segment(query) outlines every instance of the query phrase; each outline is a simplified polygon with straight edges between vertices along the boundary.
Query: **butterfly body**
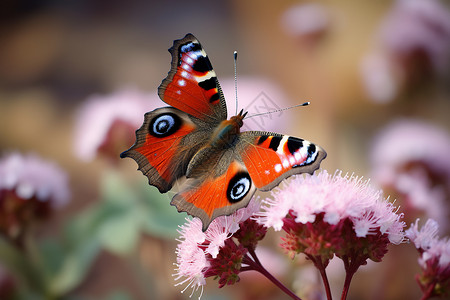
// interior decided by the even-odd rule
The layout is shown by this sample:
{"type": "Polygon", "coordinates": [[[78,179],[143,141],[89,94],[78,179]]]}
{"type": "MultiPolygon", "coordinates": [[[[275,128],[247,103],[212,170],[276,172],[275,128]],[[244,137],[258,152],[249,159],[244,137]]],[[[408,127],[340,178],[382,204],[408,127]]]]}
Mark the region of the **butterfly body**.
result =
{"type": "Polygon", "coordinates": [[[215,73],[204,49],[193,35],[189,34],[182,39],[174,41],[174,45],[169,51],[172,55],[171,70],[158,89],[159,97],[171,106],[157,109],[145,114],[144,124],[136,132],[136,142],[130,149],[122,153],[120,157],[132,157],[138,164],[139,168],[148,178],[150,184],[156,186],[161,193],[168,192],[179,178],[187,177],[179,192],[173,197],[171,204],[176,206],[179,211],[184,211],[201,219],[205,230],[213,219],[222,215],[228,215],[240,208],[245,207],[256,190],[267,191],[279,184],[282,180],[294,174],[314,172],[326,156],[326,152],[321,148],[305,140],[271,132],[252,131],[240,132],[246,113],[241,112],[227,120],[226,103],[215,73]]]}

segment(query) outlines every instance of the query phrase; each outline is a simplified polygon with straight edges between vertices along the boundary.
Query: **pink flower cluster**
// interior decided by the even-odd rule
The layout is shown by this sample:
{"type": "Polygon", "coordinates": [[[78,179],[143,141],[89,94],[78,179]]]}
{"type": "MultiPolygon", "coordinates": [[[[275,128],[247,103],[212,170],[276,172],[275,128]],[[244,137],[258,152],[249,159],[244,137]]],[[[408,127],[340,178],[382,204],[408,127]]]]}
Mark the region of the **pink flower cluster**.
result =
{"type": "Polygon", "coordinates": [[[192,290],[191,297],[200,287],[203,292],[203,287],[206,283],[205,278],[210,277],[219,277],[219,287],[235,283],[240,280],[238,275],[241,270],[241,264],[246,262],[246,253],[254,251],[257,242],[264,237],[265,233],[263,226],[256,223],[256,221],[249,219],[255,212],[259,210],[260,204],[256,199],[252,199],[249,205],[245,208],[241,209],[229,216],[222,216],[215,219],[211,223],[206,232],[202,232],[202,225],[200,219],[196,218],[187,221],[187,223],[181,227],[179,243],[176,251],[177,257],[175,280],[179,282],[175,285],[187,284],[182,293],[190,287],[192,290]]]}
{"type": "Polygon", "coordinates": [[[412,241],[420,254],[419,263],[424,273],[415,277],[424,294],[423,300],[435,296],[450,296],[450,240],[447,238],[439,239],[437,235],[438,229],[438,223],[430,218],[419,230],[419,219],[417,219],[406,232],[406,236],[412,241]]]}
{"type": "Polygon", "coordinates": [[[255,253],[257,244],[265,235],[270,226],[277,231],[283,230],[285,234],[281,246],[292,257],[303,252],[318,269],[324,282],[327,298],[331,300],[331,292],[325,270],[331,258],[335,255],[343,260],[346,273],[342,299],[346,299],[352,277],[361,265],[366,265],[368,258],[379,263],[387,252],[387,246],[392,243],[398,244],[404,241],[404,222],[400,221],[403,215],[397,213],[398,209],[385,199],[380,191],[373,188],[368,182],[353,176],[344,176],[339,172],[332,176],[324,170],[315,175],[296,176],[271,192],[274,198],[263,200],[263,212],[258,201],[252,200],[247,208],[242,209],[231,215],[215,219],[210,225],[206,232],[201,232],[201,221],[196,218],[180,228],[181,236],[177,250],[176,279],[181,284],[187,284],[186,288],[191,287],[193,293],[206,284],[205,278],[212,276],[219,279],[219,287],[238,282],[240,272],[251,270],[257,271],[264,275],[283,291],[294,299],[300,299],[277,280],[263,267],[255,253]]]}
{"type": "Polygon", "coordinates": [[[309,2],[305,3],[295,4],[288,8],[282,15],[280,21],[283,31],[292,37],[302,39],[308,39],[312,42],[320,39],[330,28],[331,18],[330,8],[325,5],[314,2],[309,2]]]}
{"type": "Polygon", "coordinates": [[[89,98],[78,111],[74,143],[75,153],[79,158],[85,161],[90,161],[94,159],[99,152],[116,160],[119,156],[120,152],[130,146],[134,141],[134,132],[142,123],[144,113],[156,107],[152,107],[151,103],[159,103],[159,98],[156,97],[157,93],[146,94],[136,89],[127,88],[108,95],[96,95],[89,98]]]}
{"type": "Polygon", "coordinates": [[[450,9],[441,0],[395,0],[386,17],[382,20],[375,38],[375,48],[364,57],[361,66],[363,81],[368,94],[372,100],[379,102],[389,102],[399,95],[405,87],[414,88],[421,85],[434,75],[443,76],[448,76],[448,67],[450,63],[450,9]]]}
{"type": "Polygon", "coordinates": [[[437,0],[397,0],[381,26],[380,35],[381,42],[393,56],[402,57],[422,52],[429,61],[434,69],[440,72],[445,72],[449,62],[448,52],[450,49],[450,11],[443,1],[437,0]]]}
{"type": "Polygon", "coordinates": [[[450,135],[441,128],[422,121],[411,119],[401,119],[391,123],[378,133],[374,140],[371,150],[372,177],[375,181],[392,194],[399,200],[411,222],[422,214],[437,221],[444,230],[449,229],[450,208],[446,200],[450,195],[450,158],[448,154],[450,147],[450,135]]]}
{"type": "Polygon", "coordinates": [[[22,155],[18,153],[12,153],[0,159],[0,190],[7,191],[13,191],[20,198],[25,200],[35,198],[39,201],[44,202],[50,202],[53,207],[60,207],[66,204],[69,199],[68,178],[66,173],[54,163],[42,159],[34,155],[22,155]]]}
{"type": "Polygon", "coordinates": [[[404,240],[403,231],[404,223],[400,221],[402,214],[397,214],[396,208],[382,197],[382,192],[371,187],[368,180],[363,182],[362,178],[345,176],[340,172],[332,176],[325,171],[321,171],[318,175],[308,176],[297,176],[284,186],[273,191],[274,200],[266,200],[264,210],[261,214],[260,222],[279,231],[285,226],[286,218],[291,219],[298,224],[314,223],[319,218],[331,226],[335,226],[346,220],[351,222],[354,235],[359,238],[363,238],[379,233],[386,236],[391,243],[398,244],[404,240]]]}
{"type": "Polygon", "coordinates": [[[303,252],[319,271],[327,294],[327,299],[331,299],[331,291],[325,270],[331,258],[335,255],[343,261],[346,275],[341,299],[346,299],[352,277],[361,266],[366,264],[368,259],[379,263],[387,252],[387,247],[390,243],[399,244],[404,240],[402,214],[397,214],[397,209],[382,197],[382,192],[373,188],[369,182],[353,176],[342,176],[341,171],[332,176],[324,170],[315,175],[298,176],[272,192],[274,199],[265,200],[264,212],[259,213],[259,221],[267,227],[272,227],[276,230],[283,230],[285,234],[281,245],[291,257],[303,252]]]}
{"type": "Polygon", "coordinates": [[[67,174],[52,162],[45,161],[34,155],[29,155],[25,156],[17,153],[12,153],[0,159],[0,232],[15,240],[19,240],[22,236],[28,225],[35,220],[42,219],[48,216],[53,209],[65,205],[69,200],[69,191],[67,174]]]}

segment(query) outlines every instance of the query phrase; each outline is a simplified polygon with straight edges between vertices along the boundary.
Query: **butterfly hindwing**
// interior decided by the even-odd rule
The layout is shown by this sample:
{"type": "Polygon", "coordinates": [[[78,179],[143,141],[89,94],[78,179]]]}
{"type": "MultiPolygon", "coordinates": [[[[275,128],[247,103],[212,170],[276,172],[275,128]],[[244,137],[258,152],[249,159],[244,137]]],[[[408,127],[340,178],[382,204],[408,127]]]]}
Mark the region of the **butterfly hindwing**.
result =
{"type": "Polygon", "coordinates": [[[286,135],[268,132],[249,131],[239,134],[239,141],[236,146],[256,188],[263,191],[267,191],[275,187],[284,179],[294,174],[307,173],[311,174],[320,167],[320,163],[326,156],[326,152],[320,147],[308,141],[286,135]]]}
{"type": "Polygon", "coordinates": [[[168,74],[159,87],[158,92],[161,99],[168,104],[185,112],[197,118],[213,122],[225,120],[227,117],[226,103],[214,70],[206,53],[197,39],[191,34],[187,34],[183,39],[175,40],[173,47],[168,50],[172,56],[171,69],[168,74]]]}
{"type": "Polygon", "coordinates": [[[200,130],[204,125],[200,122],[175,108],[165,107],[146,113],[143,125],[136,132],[136,142],[130,149],[122,153],[120,157],[132,157],[137,163],[140,171],[147,176],[150,184],[155,186],[163,193],[169,191],[176,180],[185,174],[187,166],[192,157],[195,153],[207,140],[207,134],[204,130],[200,130]]]}
{"type": "Polygon", "coordinates": [[[199,217],[202,221],[203,227],[203,231],[207,229],[211,221],[218,216],[231,214],[240,208],[247,206],[256,189],[244,164],[235,153],[235,149],[229,149],[222,152],[210,147],[206,147],[198,152],[203,152],[202,158],[207,158],[207,160],[199,161],[197,166],[193,167],[192,176],[188,178],[182,187],[180,192],[173,197],[171,204],[177,207],[178,211],[184,211],[193,216],[199,217]]]}
{"type": "Polygon", "coordinates": [[[184,211],[191,215],[199,217],[202,221],[204,231],[208,227],[211,221],[218,216],[231,214],[240,208],[245,207],[256,190],[268,191],[275,187],[284,179],[294,174],[307,173],[312,173],[319,167],[320,163],[326,156],[326,152],[318,146],[305,140],[275,133],[250,131],[241,133],[237,137],[236,144],[228,149],[216,149],[207,145],[203,147],[195,154],[188,167],[187,174],[188,178],[181,190],[173,199],[171,204],[176,206],[179,211],[184,211]]]}

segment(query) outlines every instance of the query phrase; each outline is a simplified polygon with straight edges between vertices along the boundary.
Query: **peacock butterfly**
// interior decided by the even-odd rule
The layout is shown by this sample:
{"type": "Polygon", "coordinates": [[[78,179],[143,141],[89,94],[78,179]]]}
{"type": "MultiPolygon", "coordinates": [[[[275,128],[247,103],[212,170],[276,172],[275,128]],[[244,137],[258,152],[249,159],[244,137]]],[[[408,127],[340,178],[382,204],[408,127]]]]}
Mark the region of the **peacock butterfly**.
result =
{"type": "Polygon", "coordinates": [[[314,172],[326,156],[326,152],[320,147],[305,140],[272,132],[256,131],[239,132],[246,114],[242,111],[237,115],[227,119],[226,103],[215,72],[205,51],[197,39],[191,34],[187,34],[184,38],[174,41],[173,47],[168,50],[172,54],[171,70],[158,88],[159,97],[170,106],[156,109],[145,114],[144,124],[136,131],[136,143],[129,149],[120,154],[121,158],[130,157],[136,161],[139,169],[148,178],[149,184],[155,186],[162,193],[168,192],[179,178],[185,176],[186,180],[171,202],[180,212],[184,211],[193,216],[201,219],[204,232],[214,218],[224,215],[228,215],[247,205],[256,190],[267,191],[275,187],[284,179],[294,174],[314,172]]]}

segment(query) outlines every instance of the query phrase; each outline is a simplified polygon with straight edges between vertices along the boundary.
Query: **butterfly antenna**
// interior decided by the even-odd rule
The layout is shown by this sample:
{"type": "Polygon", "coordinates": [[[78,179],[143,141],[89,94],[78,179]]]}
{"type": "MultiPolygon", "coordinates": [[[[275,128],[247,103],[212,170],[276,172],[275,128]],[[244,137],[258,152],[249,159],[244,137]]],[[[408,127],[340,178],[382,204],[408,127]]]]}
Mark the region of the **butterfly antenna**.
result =
{"type": "Polygon", "coordinates": [[[284,108],[271,111],[260,113],[252,115],[249,116],[244,119],[252,118],[252,117],[264,115],[274,113],[283,111],[294,108],[303,106],[307,106],[310,105],[310,102],[304,102],[306,103],[299,104],[289,107],[284,108]]]}
{"type": "Polygon", "coordinates": [[[237,83],[237,51],[234,51],[234,70],[235,88],[235,108],[236,112],[235,115],[237,115],[238,105],[238,100],[237,83]]]}

